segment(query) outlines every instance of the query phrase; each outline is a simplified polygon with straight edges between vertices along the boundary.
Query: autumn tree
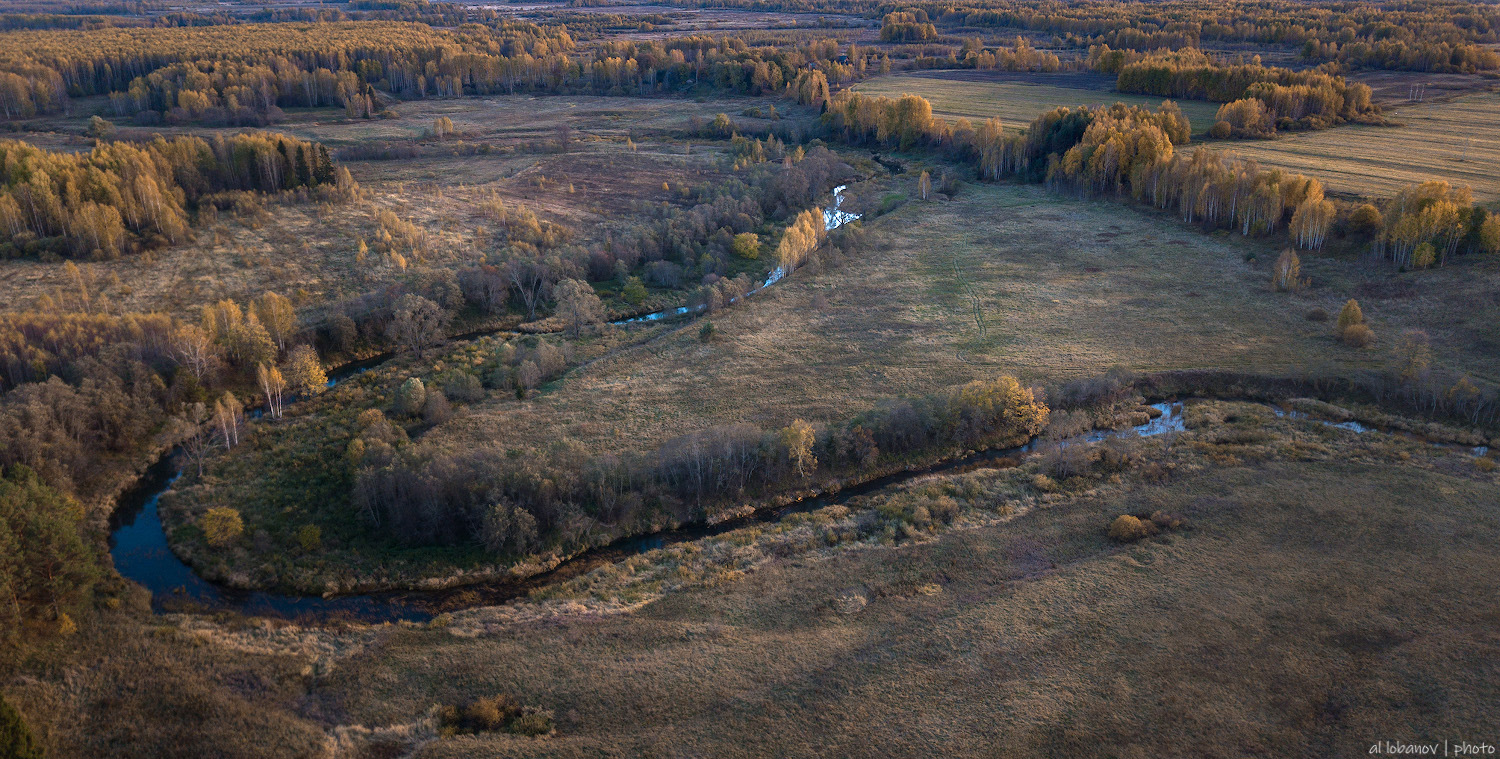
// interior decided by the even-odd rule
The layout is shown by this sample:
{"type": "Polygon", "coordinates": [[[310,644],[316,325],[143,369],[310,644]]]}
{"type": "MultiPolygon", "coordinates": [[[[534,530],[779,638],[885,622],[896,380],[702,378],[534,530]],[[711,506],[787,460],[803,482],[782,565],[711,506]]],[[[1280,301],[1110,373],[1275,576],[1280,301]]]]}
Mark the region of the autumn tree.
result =
{"type": "Polygon", "coordinates": [[[756,260],[760,254],[760,243],[759,236],[752,232],[744,232],[734,236],[732,243],[732,250],[736,256],[749,260],[756,260]]]}
{"type": "Polygon", "coordinates": [[[577,336],[584,327],[600,323],[604,320],[605,313],[602,303],[593,289],[588,283],[577,279],[564,279],[554,287],[553,296],[556,306],[556,312],[562,319],[570,334],[577,336]]]}
{"type": "Polygon", "coordinates": [[[228,451],[239,443],[240,432],[244,422],[243,404],[230,392],[226,392],[223,396],[215,401],[212,420],[217,429],[221,441],[228,451]]]}
{"type": "Polygon", "coordinates": [[[289,388],[295,394],[305,396],[317,395],[326,390],[328,379],[316,352],[311,346],[303,344],[292,349],[282,369],[289,388]]]}
{"type": "Polygon", "coordinates": [[[290,300],[274,292],[267,291],[252,303],[252,311],[280,350],[285,350],[287,344],[295,335],[297,327],[296,311],[290,300]]]}
{"type": "Polygon", "coordinates": [[[262,391],[265,401],[268,414],[274,419],[281,419],[283,407],[283,397],[287,384],[279,368],[273,365],[257,364],[256,373],[257,381],[262,391]]]}
{"type": "Polygon", "coordinates": [[[1305,288],[1308,284],[1308,280],[1301,278],[1300,259],[1293,249],[1288,248],[1283,250],[1274,265],[1272,281],[1273,288],[1279,291],[1296,291],[1305,288]]]}
{"type": "Polygon", "coordinates": [[[1351,298],[1344,305],[1341,309],[1336,322],[1336,330],[1341,334],[1353,326],[1365,323],[1362,310],[1356,300],[1351,298]]]}
{"type": "Polygon", "coordinates": [[[816,469],[818,462],[812,449],[817,437],[811,424],[801,419],[795,419],[792,423],[782,429],[779,434],[780,441],[787,451],[788,460],[799,477],[804,477],[816,469]]]}
{"type": "Polygon", "coordinates": [[[190,371],[195,379],[200,385],[211,375],[213,370],[218,364],[219,348],[206,332],[196,325],[185,323],[177,326],[173,329],[170,340],[170,345],[173,360],[190,371]]]}

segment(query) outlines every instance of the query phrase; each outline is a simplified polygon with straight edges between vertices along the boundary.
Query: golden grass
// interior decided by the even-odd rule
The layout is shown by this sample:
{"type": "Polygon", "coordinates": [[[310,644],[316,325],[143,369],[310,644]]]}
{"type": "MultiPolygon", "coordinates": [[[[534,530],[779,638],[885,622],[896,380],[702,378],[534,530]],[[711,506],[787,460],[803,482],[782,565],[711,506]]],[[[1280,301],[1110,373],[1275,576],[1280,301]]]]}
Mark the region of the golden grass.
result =
{"type": "Polygon", "coordinates": [[[1268,166],[1277,166],[1316,177],[1334,191],[1363,196],[1390,197],[1409,184],[1438,180],[1472,187],[1478,201],[1492,205],[1500,198],[1500,91],[1461,96],[1446,102],[1400,105],[1389,108],[1386,115],[1401,126],[1391,127],[1351,125],[1325,131],[1287,134],[1270,141],[1208,142],[1218,150],[1230,150],[1268,166]]]}
{"type": "MultiPolygon", "coordinates": [[[[872,78],[852,88],[865,94],[895,97],[908,93],[922,96],[930,101],[936,115],[949,119],[966,118],[976,122],[999,115],[1007,130],[1013,132],[1024,128],[1037,116],[1058,106],[1098,105],[1119,102],[1156,109],[1164,98],[1114,92],[1110,77],[1072,74],[1017,74],[1006,72],[967,71],[934,71],[896,74],[872,78]]],[[[1177,100],[1189,119],[1195,135],[1205,133],[1213,124],[1218,104],[1188,100],[1177,100]]]]}

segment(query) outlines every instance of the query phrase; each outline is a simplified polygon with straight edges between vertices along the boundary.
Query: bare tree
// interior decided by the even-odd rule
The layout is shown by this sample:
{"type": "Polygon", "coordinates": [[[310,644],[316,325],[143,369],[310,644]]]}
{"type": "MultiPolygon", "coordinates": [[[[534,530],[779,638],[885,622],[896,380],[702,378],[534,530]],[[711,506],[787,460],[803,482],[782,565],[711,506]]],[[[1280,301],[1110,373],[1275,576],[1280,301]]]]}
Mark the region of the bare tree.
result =
{"type": "Polygon", "coordinates": [[[231,393],[227,392],[214,404],[213,421],[218,430],[222,442],[228,451],[239,443],[239,436],[243,421],[243,404],[231,393]]]}
{"type": "Polygon", "coordinates": [[[199,476],[203,474],[204,463],[212,446],[212,442],[205,426],[208,419],[208,413],[204,403],[196,402],[186,406],[181,416],[175,418],[173,424],[175,434],[182,440],[181,449],[188,459],[196,464],[199,476]]]}
{"type": "Polygon", "coordinates": [[[521,257],[513,259],[506,263],[503,271],[505,277],[521,299],[527,310],[527,320],[534,320],[538,303],[551,284],[556,281],[556,275],[548,264],[539,260],[521,257]]]}
{"type": "Polygon", "coordinates": [[[218,349],[210,335],[202,329],[192,324],[183,324],[172,332],[170,340],[171,357],[178,365],[187,367],[193,374],[196,380],[201,384],[218,362],[218,349]]]}

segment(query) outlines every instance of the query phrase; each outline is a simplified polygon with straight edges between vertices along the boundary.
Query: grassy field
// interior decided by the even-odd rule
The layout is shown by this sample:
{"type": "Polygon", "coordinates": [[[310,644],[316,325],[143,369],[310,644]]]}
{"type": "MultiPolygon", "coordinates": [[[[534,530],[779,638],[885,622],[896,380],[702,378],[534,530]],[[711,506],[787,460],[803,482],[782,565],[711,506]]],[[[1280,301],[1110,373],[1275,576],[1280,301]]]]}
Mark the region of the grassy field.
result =
{"type": "MultiPolygon", "coordinates": [[[[1151,440],[1135,449],[1141,463],[1171,472],[1166,483],[1132,473],[1080,477],[1049,496],[1033,489],[1034,466],[936,478],[890,498],[956,499],[992,515],[1019,504],[1013,515],[883,547],[780,552],[748,574],[731,573],[622,615],[571,614],[540,622],[485,625],[459,614],[448,629],[394,631],[339,666],[315,688],[313,702],[363,726],[414,725],[431,705],[502,692],[555,711],[560,734],[543,742],[508,737],[461,737],[425,744],[417,756],[916,756],[1362,756],[1379,736],[1493,735],[1500,725],[1491,706],[1499,696],[1492,573],[1500,568],[1488,547],[1500,529],[1494,480],[1465,456],[1382,435],[1362,435],[1275,418],[1262,406],[1210,403],[1190,416],[1195,430],[1168,444],[1151,440]],[[1106,539],[1105,526],[1119,513],[1159,510],[1187,518],[1187,527],[1126,547],[1106,539]]],[[[759,538],[750,534],[702,547],[703,556],[727,558],[759,538]]],[[[855,508],[882,509],[883,495],[855,508]]],[[[646,571],[645,561],[614,574],[646,571]]]]}
{"type": "MultiPolygon", "coordinates": [[[[431,433],[434,445],[468,446],[487,439],[544,446],[566,437],[589,444],[642,446],[715,423],[747,421],[773,427],[797,417],[820,421],[846,418],[885,397],[924,392],[1007,373],[1038,384],[1096,374],[1116,365],[1143,370],[1220,367],[1272,373],[1300,368],[1379,365],[1387,359],[1383,348],[1359,351],[1336,343],[1329,325],[1304,318],[1316,306],[1335,314],[1346,298],[1358,297],[1388,347],[1402,328],[1420,326],[1432,331],[1438,358],[1493,381],[1499,348],[1490,331],[1500,307],[1486,288],[1500,275],[1500,261],[1402,278],[1412,290],[1389,288],[1393,278],[1385,268],[1309,256],[1303,264],[1315,287],[1301,294],[1277,294],[1269,289],[1269,265],[1277,250],[1256,240],[1215,236],[1114,203],[1065,200],[1032,186],[967,185],[954,201],[912,202],[869,223],[870,251],[823,273],[806,270],[713,319],[719,336],[705,345],[691,328],[600,360],[524,404],[504,403],[505,414],[487,414],[484,407],[431,433]],[[983,327],[975,320],[970,293],[980,299],[983,327]]],[[[905,190],[906,178],[851,189],[854,209],[868,208],[884,192],[905,190]]]]}
{"type": "MultiPolygon", "coordinates": [[[[855,86],[856,92],[894,97],[909,93],[922,96],[930,101],[935,114],[950,119],[965,118],[975,122],[999,115],[1008,131],[1018,131],[1040,114],[1059,106],[1099,105],[1120,102],[1155,109],[1164,99],[1113,92],[1113,78],[1086,74],[1021,74],[1006,72],[956,71],[933,71],[890,75],[870,79],[855,86]]],[[[1181,99],[1178,103],[1189,119],[1195,134],[1205,133],[1213,124],[1218,104],[1181,99]]]]}
{"type": "MultiPolygon", "coordinates": [[[[730,174],[723,162],[725,143],[691,145],[680,137],[694,115],[706,121],[725,111],[749,128],[770,122],[738,115],[748,107],[768,105],[758,98],[716,99],[704,103],[627,98],[520,96],[400,103],[395,119],[347,120],[339,110],[300,111],[271,129],[324,143],[333,151],[386,144],[417,151],[412,159],[343,161],[365,192],[362,199],[341,205],[269,204],[258,210],[226,211],[195,226],[193,241],[141,256],[84,265],[116,309],[189,313],[198,306],[229,297],[243,302],[269,289],[294,297],[300,307],[369,290],[402,278],[405,273],[378,254],[359,264],[355,255],[361,239],[373,246],[379,230],[376,211],[388,209],[427,232],[427,252],[410,266],[452,270],[482,260],[494,248],[479,204],[494,195],[571,229],[575,245],[592,245],[633,220],[633,203],[681,202],[683,188],[724,180],[730,174]],[[437,118],[452,119],[458,136],[447,142],[423,140],[437,118]],[[561,127],[571,129],[568,151],[553,148],[561,127]]],[[[2,307],[29,308],[39,296],[69,286],[59,265],[27,259],[0,262],[0,284],[10,296],[2,307]]],[[[85,118],[54,119],[55,131],[27,136],[52,149],[86,148],[85,118]]],[[[153,129],[167,135],[240,131],[195,128],[153,129]]],[[[805,121],[812,116],[805,110],[781,102],[778,110],[805,121]]],[[[126,136],[149,137],[148,131],[121,127],[126,136]]]]}
{"type": "Polygon", "coordinates": [[[1438,179],[1473,188],[1476,199],[1493,207],[1500,198],[1500,103],[1500,92],[1487,92],[1459,96],[1448,102],[1392,105],[1385,114],[1400,126],[1390,127],[1352,125],[1324,131],[1285,135],[1270,141],[1207,142],[1218,150],[1230,150],[1268,166],[1277,166],[1316,177],[1333,191],[1362,196],[1390,197],[1407,185],[1438,179]]]}

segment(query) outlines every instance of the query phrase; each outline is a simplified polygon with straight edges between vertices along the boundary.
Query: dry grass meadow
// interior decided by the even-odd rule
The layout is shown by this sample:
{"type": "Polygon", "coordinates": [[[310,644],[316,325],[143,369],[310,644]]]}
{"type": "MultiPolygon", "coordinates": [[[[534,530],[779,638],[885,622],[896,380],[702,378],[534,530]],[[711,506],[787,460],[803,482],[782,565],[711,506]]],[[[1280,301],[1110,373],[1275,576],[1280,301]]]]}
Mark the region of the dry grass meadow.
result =
{"type": "MultiPolygon", "coordinates": [[[[155,615],[139,587],[109,595],[74,637],[38,652],[3,690],[55,757],[759,757],[763,756],[1356,757],[1378,739],[1490,741],[1500,734],[1500,573],[1498,459],[1382,433],[1357,434],[1275,415],[1264,405],[1208,401],[1194,406],[1188,433],[1128,443],[1130,466],[1045,479],[1046,454],[1019,458],[1000,468],[930,477],[819,512],[644,554],[506,607],[468,610],[427,623],[306,625],[232,614],[155,615]],[[556,736],[437,736],[433,707],[504,693],[556,715],[556,736]],[[960,504],[954,524],[848,538],[847,523],[960,504]],[[1178,513],[1188,526],[1125,546],[1106,536],[1118,514],[1178,513]]],[[[1429,333],[1435,366],[1500,383],[1500,260],[1470,256],[1442,268],[1405,274],[1341,248],[1302,258],[1310,289],[1280,294],[1269,287],[1279,242],[1204,231],[1134,205],[1054,195],[1035,185],[959,183],[953,194],[915,200],[918,171],[958,172],[925,156],[896,155],[908,170],[887,176],[850,148],[864,178],[850,184],[844,208],[864,214],[865,247],[842,261],[827,257],[708,319],[717,329],[704,340],[699,320],[611,328],[573,341],[569,371],[524,399],[496,390],[421,434],[415,446],[450,451],[497,445],[522,458],[573,442],[591,451],[642,450],[710,424],[842,421],[885,399],[1008,374],[1039,387],[1108,371],[1222,368],[1269,375],[1388,366],[1404,329],[1429,333]],[[1333,313],[1356,297],[1377,337],[1371,349],[1346,347],[1310,311],[1333,313]]],[[[340,149],[385,142],[417,146],[416,159],[347,161],[365,196],[346,205],[269,205],[198,226],[194,242],[145,257],[87,266],[115,307],[187,314],[203,303],[279,290],[306,307],[399,280],[403,273],[377,255],[355,262],[359,239],[374,240],[380,208],[427,230],[429,266],[456,269],[492,249],[479,203],[494,194],[575,229],[578,243],[595,243],[632,218],[633,203],[680,200],[683,186],[726,179],[725,145],[681,138],[691,115],[735,114],[766,101],[519,97],[402,103],[395,119],[351,122],[303,111],[277,129],[340,149]],[[440,144],[422,136],[438,116],[451,117],[460,137],[440,144]],[[568,151],[550,149],[563,124],[573,128],[568,151]]],[[[1399,127],[1352,127],[1221,147],[1317,176],[1341,192],[1384,194],[1425,177],[1472,183],[1479,198],[1500,199],[1494,92],[1395,109],[1399,127]]],[[[483,360],[505,336],[450,346],[424,364],[403,356],[298,408],[272,433],[288,445],[224,457],[209,474],[265,492],[232,505],[292,529],[328,518],[348,522],[322,534],[357,550],[358,523],[332,467],[361,408],[385,406],[403,379],[483,360]]],[[[944,117],[1003,117],[1011,129],[1056,104],[1160,101],[1112,94],[1092,80],[956,73],[883,76],[858,85],[862,93],[927,96],[944,117]]],[[[57,264],[4,261],[0,283],[18,309],[63,283],[57,264]]],[[[54,147],[80,144],[76,117],[45,138],[54,147]]],[[[1181,103],[1199,131],[1211,124],[1212,103],[1181,103]]],[[[331,563],[354,568],[359,557],[330,552],[331,563]]]]}
{"type": "MultiPolygon", "coordinates": [[[[1363,756],[1374,739],[1495,734],[1500,677],[1492,540],[1500,526],[1496,484],[1464,455],[1374,433],[1364,436],[1274,417],[1262,406],[1212,403],[1180,440],[1143,442],[1137,452],[1173,474],[1152,484],[1133,474],[1064,484],[1065,493],[1041,496],[1020,483],[1035,505],[1014,516],[891,546],[792,554],[620,614],[586,614],[476,628],[461,614],[446,628],[392,631],[321,679],[310,696],[318,713],[369,726],[408,724],[432,705],[498,691],[555,710],[559,735],[545,740],[463,736],[425,744],[419,757],[756,756],[1363,756]],[[1124,547],[1105,538],[1105,527],[1116,514],[1167,510],[1188,519],[1187,528],[1124,547]]],[[[1020,470],[984,470],[912,486],[954,492],[981,492],[990,482],[1028,482],[1029,463],[1020,470]]]]}
{"type": "MultiPolygon", "coordinates": [[[[425,254],[409,263],[455,269],[482,260],[494,245],[480,204],[497,194],[511,208],[522,206],[573,230],[576,244],[602,241],[611,229],[632,223],[632,203],[682,200],[683,189],[723,178],[726,144],[681,139],[693,116],[707,120],[724,111],[749,128],[771,122],[739,115],[746,107],[766,105],[754,98],[668,101],[632,98],[515,96],[480,99],[418,101],[398,104],[396,119],[350,120],[328,110],[295,112],[274,130],[324,143],[332,150],[384,145],[416,149],[417,157],[394,160],[343,160],[365,192],[359,201],[337,204],[266,204],[257,210],[227,211],[195,227],[193,241],[144,256],[86,264],[99,290],[117,309],[191,314],[198,306],[227,298],[244,302],[268,290],[279,291],[307,307],[399,280],[404,272],[375,251],[362,263],[355,259],[361,239],[373,247],[378,233],[377,212],[385,208],[422,229],[429,239],[425,254]],[[440,116],[452,119],[457,136],[442,142],[424,138],[440,116]],[[554,150],[561,126],[571,131],[568,151],[554,150]]],[[[10,295],[11,308],[28,308],[42,295],[68,286],[60,266],[25,258],[0,264],[0,284],[10,295]]],[[[37,142],[53,149],[88,147],[81,133],[85,119],[56,120],[56,130],[37,142]]],[[[223,130],[195,128],[151,130],[155,132],[205,134],[223,130]]],[[[810,116],[783,102],[781,112],[804,121],[810,116]]]]}
{"type": "MultiPolygon", "coordinates": [[[[1099,105],[1120,102],[1156,109],[1164,99],[1114,92],[1114,80],[1109,76],[1083,73],[1037,74],[996,71],[959,70],[903,73],[871,78],[852,88],[864,94],[894,97],[910,93],[929,99],[936,115],[949,119],[966,118],[975,123],[998,115],[1009,132],[1021,130],[1037,116],[1059,106],[1099,105]]],[[[1203,134],[1212,126],[1218,105],[1202,101],[1182,100],[1177,102],[1189,119],[1195,134],[1203,134]]]]}
{"type": "MultiPolygon", "coordinates": [[[[1383,365],[1401,330],[1420,326],[1432,334],[1437,360],[1493,382],[1500,348],[1491,327],[1500,315],[1494,287],[1500,263],[1489,261],[1398,278],[1381,265],[1309,256],[1303,262],[1314,288],[1298,294],[1274,293],[1268,284],[1275,247],[1234,236],[1204,236],[1199,230],[1113,203],[1062,199],[1033,186],[965,185],[952,201],[911,202],[866,224],[871,247],[858,258],[820,271],[808,269],[712,318],[716,339],[702,343],[695,325],[601,358],[522,403],[508,400],[482,404],[428,435],[433,444],[460,448],[492,440],[518,447],[544,447],[564,437],[595,445],[642,448],[690,430],[740,420],[778,426],[798,417],[816,421],[845,419],[888,396],[920,394],[975,379],[1007,374],[1038,384],[1094,375],[1116,366],[1145,370],[1215,367],[1265,372],[1383,365]],[[1350,349],[1333,339],[1330,324],[1305,318],[1313,307],[1335,313],[1348,297],[1358,297],[1382,342],[1370,350],[1350,349]],[[982,307],[982,327],[974,315],[974,298],[982,307]]],[[[915,190],[910,174],[850,188],[849,207],[872,208],[882,194],[915,190]]]]}

